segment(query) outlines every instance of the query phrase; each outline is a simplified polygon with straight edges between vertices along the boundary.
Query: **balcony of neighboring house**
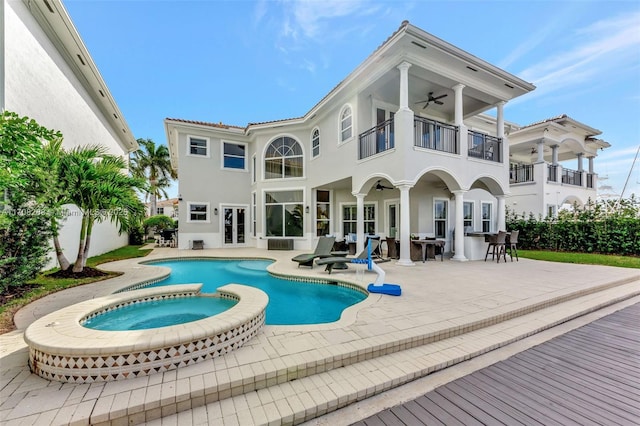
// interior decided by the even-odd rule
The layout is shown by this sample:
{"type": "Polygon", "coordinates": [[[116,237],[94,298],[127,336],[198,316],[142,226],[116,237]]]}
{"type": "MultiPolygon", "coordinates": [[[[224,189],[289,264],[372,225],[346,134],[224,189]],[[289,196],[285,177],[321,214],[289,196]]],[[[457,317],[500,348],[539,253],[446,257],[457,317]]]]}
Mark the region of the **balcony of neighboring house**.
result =
{"type": "Polygon", "coordinates": [[[582,171],[575,170],[564,168],[562,170],[562,183],[564,184],[578,186],[582,186],[582,171]]]}
{"type": "Polygon", "coordinates": [[[534,164],[517,164],[511,163],[510,168],[509,183],[514,184],[530,182],[534,182],[534,164]]]}

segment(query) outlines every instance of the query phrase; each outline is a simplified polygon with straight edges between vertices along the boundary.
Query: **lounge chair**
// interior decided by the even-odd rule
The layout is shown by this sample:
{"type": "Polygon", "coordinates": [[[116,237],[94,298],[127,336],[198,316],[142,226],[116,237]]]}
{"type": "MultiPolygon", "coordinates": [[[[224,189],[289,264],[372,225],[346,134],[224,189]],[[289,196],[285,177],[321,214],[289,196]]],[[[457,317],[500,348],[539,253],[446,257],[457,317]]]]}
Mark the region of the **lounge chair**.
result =
{"type": "MultiPolygon", "coordinates": [[[[330,275],[333,268],[340,264],[345,265],[349,263],[360,263],[358,262],[351,262],[354,260],[362,260],[367,261],[369,254],[368,248],[365,248],[358,256],[354,257],[337,256],[321,258],[316,261],[317,265],[326,265],[325,269],[330,275]]],[[[371,254],[379,247],[380,242],[379,240],[371,239],[371,254]]]]}
{"type": "Polygon", "coordinates": [[[303,266],[308,266],[313,268],[313,263],[314,259],[321,257],[326,257],[330,256],[331,251],[333,247],[335,241],[335,237],[320,237],[314,252],[313,253],[301,254],[294,257],[292,261],[298,262],[298,267],[303,266]]]}

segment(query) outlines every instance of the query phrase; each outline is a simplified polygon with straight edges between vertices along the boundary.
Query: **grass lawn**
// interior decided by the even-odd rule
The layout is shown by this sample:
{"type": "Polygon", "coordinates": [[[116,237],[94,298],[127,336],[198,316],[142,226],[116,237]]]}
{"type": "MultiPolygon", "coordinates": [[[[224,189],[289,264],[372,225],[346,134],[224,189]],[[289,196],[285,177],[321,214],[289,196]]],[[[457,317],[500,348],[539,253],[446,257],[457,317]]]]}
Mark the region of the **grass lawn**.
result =
{"type": "MultiPolygon", "coordinates": [[[[34,288],[21,296],[14,299],[7,303],[0,306],[0,334],[5,333],[14,329],[13,318],[14,313],[22,307],[35,300],[48,294],[64,289],[103,280],[117,276],[121,274],[120,272],[105,271],[107,275],[99,277],[85,278],[81,279],[65,278],[55,278],[48,276],[52,273],[58,270],[57,268],[40,273],[34,280],[27,283],[34,288]]],[[[87,259],[86,266],[95,268],[100,264],[118,260],[140,257],[144,257],[152,251],[151,249],[139,249],[143,246],[126,246],[107,253],[87,259]]]]}
{"type": "Polygon", "coordinates": [[[548,261],[567,263],[585,264],[600,265],[631,268],[640,268],[640,257],[623,256],[615,255],[609,255],[589,253],[581,253],[559,252],[547,251],[525,250],[518,250],[519,256],[525,258],[548,261]]]}

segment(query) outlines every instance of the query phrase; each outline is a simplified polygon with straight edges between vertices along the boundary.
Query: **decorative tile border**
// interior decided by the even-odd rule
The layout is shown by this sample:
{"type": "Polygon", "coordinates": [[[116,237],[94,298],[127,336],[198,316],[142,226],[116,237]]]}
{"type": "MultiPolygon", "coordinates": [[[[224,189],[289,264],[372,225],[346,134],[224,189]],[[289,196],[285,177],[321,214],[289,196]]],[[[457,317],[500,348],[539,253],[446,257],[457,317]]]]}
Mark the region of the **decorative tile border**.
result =
{"type": "Polygon", "coordinates": [[[222,355],[240,347],[257,334],[264,325],[268,296],[260,290],[247,286],[232,284],[218,288],[219,296],[239,300],[235,306],[215,316],[183,324],[146,330],[126,331],[103,331],[89,329],[81,326],[81,322],[94,314],[132,303],[153,299],[173,297],[192,297],[198,294],[202,285],[184,284],[131,291],[107,296],[76,304],[48,315],[34,322],[25,332],[25,340],[29,347],[29,364],[31,371],[46,379],[71,383],[89,383],[118,380],[149,375],[186,366],[222,355]]]}

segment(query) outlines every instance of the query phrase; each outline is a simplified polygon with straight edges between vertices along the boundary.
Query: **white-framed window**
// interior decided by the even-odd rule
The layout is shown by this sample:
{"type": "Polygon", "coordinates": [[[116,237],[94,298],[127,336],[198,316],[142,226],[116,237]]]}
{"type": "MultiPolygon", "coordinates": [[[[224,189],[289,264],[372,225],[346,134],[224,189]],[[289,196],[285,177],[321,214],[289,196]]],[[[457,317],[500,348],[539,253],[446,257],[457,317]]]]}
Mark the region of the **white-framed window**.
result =
{"type": "Polygon", "coordinates": [[[229,142],[223,142],[221,147],[222,169],[243,170],[247,169],[246,159],[247,151],[247,145],[243,143],[229,142]]]}
{"type": "MultiPolygon", "coordinates": [[[[357,205],[342,205],[342,212],[343,234],[345,236],[357,233],[357,205]]],[[[372,203],[364,204],[364,230],[365,234],[376,234],[376,205],[372,203]]]]}
{"type": "Polygon", "coordinates": [[[475,203],[472,201],[465,201],[463,204],[463,225],[465,229],[469,229],[474,230],[474,207],[475,203]]]}
{"type": "Polygon", "coordinates": [[[482,213],[482,232],[491,232],[492,230],[493,216],[493,212],[492,203],[486,202],[481,203],[482,213]]]}
{"type": "Polygon", "coordinates": [[[448,206],[448,200],[444,199],[434,199],[434,234],[436,238],[446,238],[447,230],[448,206]]]}
{"type": "Polygon", "coordinates": [[[188,211],[188,215],[187,222],[192,223],[210,223],[210,203],[206,202],[188,202],[187,205],[188,211]]]}
{"type": "Polygon", "coordinates": [[[159,215],[164,215],[164,207],[157,207],[156,210],[156,214],[159,215]]]}
{"type": "Polygon", "coordinates": [[[252,236],[255,237],[257,236],[257,193],[254,191],[252,194],[251,216],[251,221],[252,225],[251,228],[252,236]]]}
{"type": "Polygon", "coordinates": [[[312,142],[312,157],[316,157],[319,156],[320,152],[320,132],[318,128],[314,128],[316,129],[313,129],[311,138],[312,142]]]}
{"type": "Polygon", "coordinates": [[[257,164],[257,157],[255,153],[252,157],[252,182],[255,183],[256,183],[257,175],[257,168],[256,170],[257,164]]]}
{"type": "Polygon", "coordinates": [[[265,233],[267,237],[302,237],[304,226],[304,194],[303,190],[284,190],[282,191],[269,191],[265,192],[265,233]]]}
{"type": "Polygon", "coordinates": [[[284,136],[276,139],[269,144],[265,153],[264,171],[265,179],[273,179],[299,177],[303,177],[303,153],[301,145],[293,138],[284,136]]]}
{"type": "Polygon", "coordinates": [[[188,146],[187,155],[194,156],[198,156],[209,157],[209,150],[210,142],[209,138],[192,136],[187,136],[188,146]]]}
{"type": "Polygon", "coordinates": [[[553,204],[548,204],[547,207],[547,217],[552,218],[556,217],[557,215],[557,206],[553,204]]]}
{"type": "Polygon", "coordinates": [[[322,236],[330,234],[330,221],[331,213],[330,191],[326,190],[316,190],[316,236],[322,236]]]}
{"type": "Polygon", "coordinates": [[[352,110],[350,106],[345,106],[341,112],[340,117],[340,141],[345,142],[353,136],[353,123],[352,110]]]}

